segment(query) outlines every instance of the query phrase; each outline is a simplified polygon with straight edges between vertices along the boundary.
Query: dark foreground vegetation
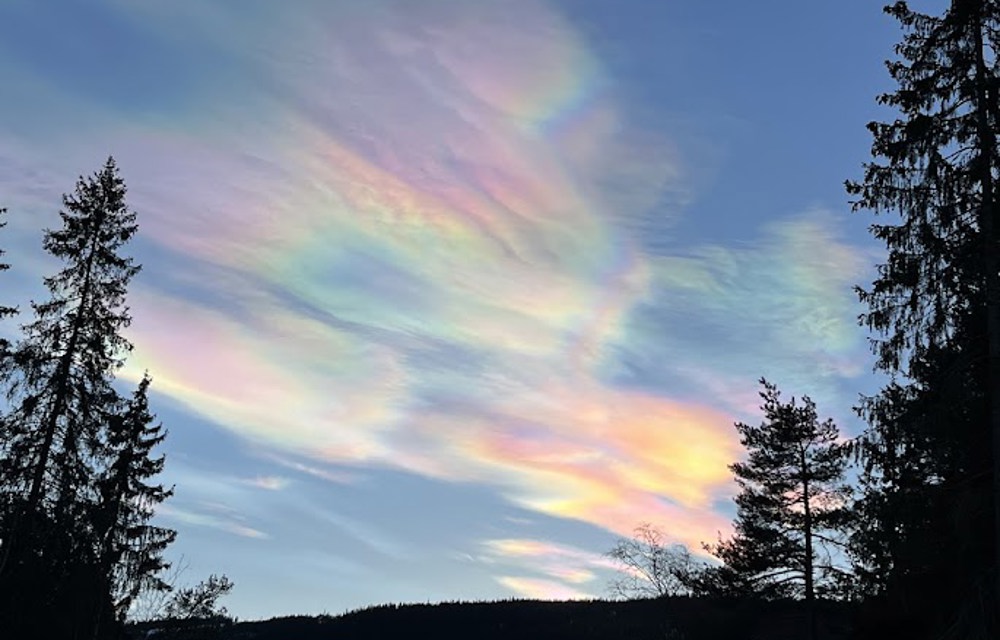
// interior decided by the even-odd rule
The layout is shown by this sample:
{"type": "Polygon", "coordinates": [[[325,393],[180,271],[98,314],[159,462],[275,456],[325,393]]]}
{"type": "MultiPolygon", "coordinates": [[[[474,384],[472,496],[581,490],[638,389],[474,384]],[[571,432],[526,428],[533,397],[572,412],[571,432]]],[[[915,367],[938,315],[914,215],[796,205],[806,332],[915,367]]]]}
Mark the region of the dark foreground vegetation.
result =
{"type": "MultiPolygon", "coordinates": [[[[379,640],[403,637],[432,638],[436,640],[642,640],[723,640],[727,639],[790,640],[806,637],[808,616],[801,602],[788,600],[760,602],[675,597],[626,601],[549,602],[520,600],[484,603],[465,603],[386,605],[364,609],[340,616],[288,617],[254,622],[232,623],[216,621],[139,625],[131,629],[134,638],[144,638],[153,629],[161,630],[152,637],[191,639],[209,637],[225,640],[379,640]]],[[[825,603],[820,611],[818,640],[840,640],[849,638],[854,606],[843,603],[825,603]]]]}
{"type": "Polygon", "coordinates": [[[831,639],[986,640],[1000,638],[1000,133],[1000,0],[952,0],[938,16],[914,12],[902,1],[886,8],[905,30],[888,70],[898,87],[878,99],[894,113],[884,122],[871,122],[872,156],[858,181],[846,183],[855,209],[880,216],[869,229],[887,250],[873,283],[856,289],[866,309],[859,322],[870,331],[876,367],[888,381],[878,393],[860,399],[856,411],[868,424],[862,435],[845,442],[809,399],[783,401],[775,385],[763,379],[761,425],[736,424],[747,455],[731,466],[739,489],[734,535],[704,547],[719,562],[707,565],[664,555],[650,529],[612,553],[634,571],[623,595],[687,593],[695,597],[588,603],[513,602],[378,607],[338,617],[298,618],[234,624],[214,603],[233,586],[224,576],[176,593],[152,621],[136,627],[138,605],[172,590],[163,553],[176,534],[153,523],[156,508],[173,492],[156,481],[165,461],[156,449],[166,435],[147,406],[151,377],[139,377],[126,389],[116,377],[132,347],[122,335],[131,321],[126,300],[129,281],[140,271],[125,247],[139,227],[125,200],[125,187],[112,160],[64,198],[60,228],[43,232],[43,247],[61,268],[44,280],[48,298],[25,309],[0,305],[0,316],[21,319],[13,341],[0,339],[0,589],[0,638],[119,640],[125,636],[169,638],[476,638],[831,639]],[[846,483],[850,464],[858,481],[846,483]]]}

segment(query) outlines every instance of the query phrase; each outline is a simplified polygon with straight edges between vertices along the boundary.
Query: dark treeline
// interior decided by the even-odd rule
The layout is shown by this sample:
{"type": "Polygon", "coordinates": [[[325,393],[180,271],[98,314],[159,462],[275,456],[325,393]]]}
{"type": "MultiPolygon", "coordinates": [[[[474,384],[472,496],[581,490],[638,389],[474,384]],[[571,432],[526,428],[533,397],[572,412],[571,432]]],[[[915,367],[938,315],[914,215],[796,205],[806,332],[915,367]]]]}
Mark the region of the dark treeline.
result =
{"type": "MultiPolygon", "coordinates": [[[[211,631],[218,640],[241,639],[256,640],[379,640],[404,637],[431,638],[438,640],[508,640],[512,638],[547,640],[711,640],[749,638],[773,640],[797,640],[807,614],[800,602],[785,600],[761,602],[741,600],[720,600],[675,597],[624,601],[599,601],[555,602],[521,600],[432,604],[382,605],[337,616],[287,617],[213,627],[211,631]]],[[[819,613],[824,631],[819,640],[848,640],[850,609],[846,603],[824,602],[819,613]]],[[[154,628],[165,629],[177,640],[195,640],[206,637],[206,625],[196,622],[159,624],[154,628]]],[[[153,626],[143,625],[136,629],[141,634],[153,626]]]]}
{"type": "MultiPolygon", "coordinates": [[[[886,68],[898,87],[877,100],[895,112],[890,121],[870,123],[872,158],[857,181],[846,182],[854,209],[877,215],[870,231],[888,250],[872,284],[857,287],[878,370],[888,382],[877,394],[861,398],[855,411],[868,425],[857,438],[845,440],[808,397],[783,399],[776,385],[762,379],[760,425],[736,424],[747,457],[730,466],[739,487],[733,536],[704,546],[719,562],[702,564],[686,550],[666,547],[661,534],[645,524],[609,554],[629,569],[618,593],[664,596],[628,602],[462,604],[376,608],[340,617],[296,618],[238,625],[218,619],[215,601],[233,587],[224,576],[179,592],[155,626],[161,634],[183,637],[382,637],[419,631],[439,637],[638,638],[836,638],[983,639],[1000,637],[1000,204],[998,200],[1000,108],[1000,0],[952,0],[939,16],[920,14],[899,1],[885,9],[903,26],[903,36],[886,68]]],[[[148,409],[149,376],[125,393],[114,378],[132,347],[121,334],[130,322],[126,300],[128,283],[140,268],[122,251],[138,228],[116,168],[111,161],[64,198],[61,229],[45,231],[43,246],[64,268],[44,281],[49,297],[25,310],[0,305],[0,319],[29,315],[15,340],[0,340],[0,383],[6,402],[0,414],[0,630],[5,637],[108,638],[149,631],[149,625],[125,626],[138,598],[166,590],[163,553],[176,533],[150,524],[156,506],[172,493],[154,480],[164,463],[153,451],[166,435],[148,409]]]]}

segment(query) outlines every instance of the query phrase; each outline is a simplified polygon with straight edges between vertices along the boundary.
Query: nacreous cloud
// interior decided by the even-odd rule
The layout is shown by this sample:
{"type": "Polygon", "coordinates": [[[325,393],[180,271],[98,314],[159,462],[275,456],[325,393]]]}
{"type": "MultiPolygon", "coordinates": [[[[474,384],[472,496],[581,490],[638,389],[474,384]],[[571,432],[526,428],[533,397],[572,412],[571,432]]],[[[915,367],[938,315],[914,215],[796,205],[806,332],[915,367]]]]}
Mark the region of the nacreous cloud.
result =
{"type": "MultiPolygon", "coordinates": [[[[626,534],[645,520],[694,547],[728,525],[715,506],[732,490],[727,465],[739,455],[730,414],[714,409],[710,392],[657,383],[689,360],[670,323],[641,328],[634,321],[638,310],[697,281],[716,288],[730,256],[708,252],[674,260],[645,254],[637,229],[648,228],[649,207],[684,194],[675,150],[651,132],[638,131],[581,35],[547,5],[532,0],[318,3],[310,12],[289,12],[261,3],[233,10],[198,2],[120,4],[133,19],[166,31],[193,24],[189,35],[225,52],[233,70],[228,95],[187,110],[187,121],[167,127],[138,123],[120,142],[134,206],[142,215],[144,237],[156,243],[157,271],[146,274],[133,298],[135,351],[130,375],[150,369],[157,389],[203,417],[273,449],[351,465],[391,467],[440,478],[489,484],[519,506],[626,534]],[[617,374],[642,350],[657,354],[657,373],[627,384],[617,374]]],[[[807,327],[824,326],[829,309],[814,306],[810,287],[787,290],[787,301],[803,299],[812,314],[807,327]]],[[[507,576],[507,584],[523,593],[543,592],[550,583],[507,576]]],[[[836,327],[830,370],[844,374],[836,327]]],[[[811,329],[789,335],[793,346],[819,337],[811,329]]]]}
{"type": "Polygon", "coordinates": [[[498,539],[485,541],[482,546],[484,552],[477,560],[496,567],[496,580],[521,596],[557,599],[576,599],[595,596],[582,589],[601,590],[600,581],[618,570],[614,562],[605,556],[596,554],[572,547],[542,541],[526,539],[498,539]],[[506,575],[512,572],[530,575],[517,577],[506,575]]]}

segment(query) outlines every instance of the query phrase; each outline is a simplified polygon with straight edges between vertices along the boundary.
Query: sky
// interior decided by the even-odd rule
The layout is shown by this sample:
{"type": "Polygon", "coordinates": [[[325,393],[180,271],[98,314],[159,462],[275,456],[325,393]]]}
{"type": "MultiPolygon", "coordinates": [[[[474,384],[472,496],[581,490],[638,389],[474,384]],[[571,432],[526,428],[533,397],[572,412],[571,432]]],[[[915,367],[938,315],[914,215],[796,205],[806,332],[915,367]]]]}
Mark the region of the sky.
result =
{"type": "Polygon", "coordinates": [[[874,97],[892,87],[883,66],[900,32],[873,2],[738,2],[679,0],[2,0],[0,14],[0,203],[10,211],[0,242],[13,266],[3,277],[4,304],[45,299],[40,279],[58,268],[41,250],[42,229],[57,226],[60,195],[115,156],[141,229],[128,250],[145,266],[130,288],[132,355],[119,377],[124,389],[150,371],[153,408],[168,431],[164,480],[177,488],[157,518],[180,533],[170,552],[184,585],[223,572],[237,585],[224,604],[239,618],[340,612],[377,603],[491,599],[606,597],[615,569],[603,554],[643,521],[695,550],[729,532],[736,488],[727,466],[742,454],[733,422],[760,422],[757,380],[763,375],[790,396],[810,395],[849,437],[862,428],[851,407],[878,386],[852,286],[869,282],[883,251],[868,236],[869,214],[852,212],[842,182],[859,178],[871,146],[865,123],[884,116],[874,97]]]}

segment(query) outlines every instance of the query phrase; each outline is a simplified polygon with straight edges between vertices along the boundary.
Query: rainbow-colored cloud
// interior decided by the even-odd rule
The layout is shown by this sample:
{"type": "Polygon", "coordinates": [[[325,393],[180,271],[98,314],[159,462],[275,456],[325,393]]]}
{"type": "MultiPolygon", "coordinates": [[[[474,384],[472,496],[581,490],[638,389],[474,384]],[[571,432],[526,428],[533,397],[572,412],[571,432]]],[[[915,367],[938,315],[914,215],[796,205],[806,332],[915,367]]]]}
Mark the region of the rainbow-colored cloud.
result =
{"type": "Polygon", "coordinates": [[[616,385],[601,373],[619,356],[608,348],[626,340],[626,319],[649,292],[657,264],[621,219],[647,212],[609,210],[608,203],[654,201],[679,175],[673,149],[632,133],[601,69],[571,25],[540,3],[520,3],[516,15],[499,4],[438,3],[424,13],[390,3],[371,10],[332,13],[319,30],[313,18],[288,48],[258,43],[265,82],[282,84],[282,99],[261,122],[261,135],[241,135],[250,125],[236,116],[229,129],[196,136],[150,134],[138,144],[158,160],[156,189],[137,198],[137,207],[147,211],[148,236],[192,262],[136,294],[133,368],[154,370],[158,389],[203,415],[250,438],[330,461],[397,467],[436,477],[493,484],[518,505],[626,533],[640,519],[667,523],[678,538],[693,543],[725,524],[711,509],[729,482],[726,466],[737,454],[728,416],[698,403],[616,385]],[[290,59],[309,55],[308,74],[280,75],[290,59]],[[609,150],[631,174],[609,165],[601,150],[609,150]],[[624,183],[635,193],[618,194],[612,185],[624,183]]]}
{"type": "Polygon", "coordinates": [[[695,546],[727,526],[715,505],[731,491],[727,464],[739,455],[730,413],[711,408],[713,384],[731,383],[735,373],[751,398],[755,376],[768,365],[732,351],[728,362],[697,360],[698,339],[680,345],[669,320],[687,314],[686,324],[725,332],[723,314],[742,305],[758,322],[745,338],[754,357],[781,341],[789,360],[818,355],[821,376],[853,376],[857,342],[844,327],[845,297],[837,293],[859,266],[856,252],[830,235],[824,218],[813,215],[772,230],[770,243],[749,253],[709,247],[672,255],[652,252],[633,224],[650,210],[611,210],[609,203],[648,203],[682,190],[680,164],[670,146],[634,133],[610,83],[571,25],[541,3],[519,2],[516,15],[499,3],[437,2],[418,12],[400,2],[324,13],[325,20],[284,18],[296,38],[255,44],[263,87],[246,98],[269,106],[253,123],[233,110],[229,128],[191,135],[151,133],[134,144],[156,158],[157,186],[136,195],[150,237],[190,262],[136,294],[135,365],[155,371],[157,388],[210,420],[260,442],[334,462],[394,467],[445,479],[490,483],[522,507],[627,534],[641,520],[663,526],[673,538],[695,546]],[[648,371],[645,384],[630,384],[614,373],[638,364],[648,371]],[[629,161],[612,168],[602,150],[629,161]],[[649,384],[684,377],[687,385],[649,384]]]}
{"type": "MultiPolygon", "coordinates": [[[[172,121],[118,107],[103,116],[108,125],[65,151],[73,160],[98,139],[115,147],[142,224],[144,273],[132,294],[134,352],[126,375],[151,371],[155,387],[186,410],[255,443],[288,468],[343,483],[352,480],[319,464],[399,470],[446,481],[487,485],[516,507],[626,535],[646,521],[693,548],[729,526],[724,500],[733,492],[727,466],[741,454],[732,423],[755,410],[755,379],[762,373],[823,399],[840,396],[844,381],[858,374],[864,351],[849,287],[860,275],[862,259],[825,214],[814,212],[772,223],[753,247],[678,246],[668,225],[691,195],[682,153],[665,131],[645,131],[580,29],[543,0],[468,2],[462,0],[327,2],[304,0],[310,11],[285,11],[275,3],[139,3],[115,0],[108,5],[167,49],[182,32],[195,51],[212,50],[217,68],[192,75],[172,121]]],[[[535,597],[591,597],[601,560],[569,547],[505,536],[484,545],[492,558],[550,560],[538,573],[507,565],[494,577],[510,591],[535,597]]],[[[174,510],[175,519],[249,535],[257,530],[224,513],[174,510]]],[[[290,481],[273,473],[236,481],[244,489],[283,491],[290,481]]],[[[55,83],[39,89],[58,97],[64,89],[55,83]]],[[[89,96],[86,109],[98,109],[100,96],[89,96]]]]}

